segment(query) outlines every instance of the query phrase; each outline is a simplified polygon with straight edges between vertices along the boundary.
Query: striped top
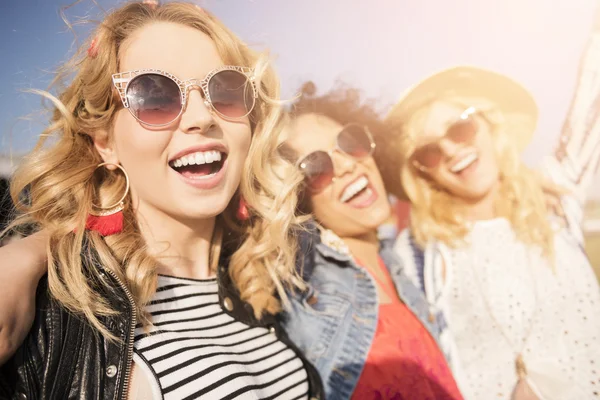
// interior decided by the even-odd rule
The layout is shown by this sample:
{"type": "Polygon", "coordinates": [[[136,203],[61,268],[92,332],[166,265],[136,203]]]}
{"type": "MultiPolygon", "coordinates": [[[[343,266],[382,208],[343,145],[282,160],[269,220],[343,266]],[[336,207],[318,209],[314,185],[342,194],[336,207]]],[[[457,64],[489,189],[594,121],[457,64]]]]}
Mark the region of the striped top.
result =
{"type": "Polygon", "coordinates": [[[137,326],[134,341],[134,361],[149,382],[155,399],[307,399],[309,390],[307,374],[302,362],[295,352],[278,339],[274,330],[263,327],[251,327],[234,319],[220,307],[217,279],[195,280],[159,275],[157,292],[147,309],[152,316],[152,326],[146,331],[141,326],[137,326]]]}

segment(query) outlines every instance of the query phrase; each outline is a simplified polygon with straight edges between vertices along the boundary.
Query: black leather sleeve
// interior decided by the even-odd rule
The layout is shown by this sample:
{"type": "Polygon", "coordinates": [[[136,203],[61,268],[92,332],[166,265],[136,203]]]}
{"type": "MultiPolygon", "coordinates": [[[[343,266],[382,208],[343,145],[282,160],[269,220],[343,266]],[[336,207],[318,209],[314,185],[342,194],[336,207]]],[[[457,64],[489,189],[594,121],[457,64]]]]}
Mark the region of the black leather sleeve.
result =
{"type": "MultiPolygon", "coordinates": [[[[114,398],[116,379],[108,382],[105,374],[106,356],[106,342],[84,319],[69,312],[49,294],[47,277],[40,280],[36,296],[36,314],[32,328],[24,342],[13,356],[0,370],[0,399],[56,400],[75,399],[93,399],[114,398]]],[[[117,365],[122,366],[119,360],[125,360],[117,344],[115,355],[117,365]]]]}
{"type": "Polygon", "coordinates": [[[49,343],[46,324],[51,317],[50,312],[51,308],[46,276],[40,280],[36,295],[36,315],[31,330],[15,354],[0,369],[0,399],[40,399],[44,360],[47,355],[49,343]]]}

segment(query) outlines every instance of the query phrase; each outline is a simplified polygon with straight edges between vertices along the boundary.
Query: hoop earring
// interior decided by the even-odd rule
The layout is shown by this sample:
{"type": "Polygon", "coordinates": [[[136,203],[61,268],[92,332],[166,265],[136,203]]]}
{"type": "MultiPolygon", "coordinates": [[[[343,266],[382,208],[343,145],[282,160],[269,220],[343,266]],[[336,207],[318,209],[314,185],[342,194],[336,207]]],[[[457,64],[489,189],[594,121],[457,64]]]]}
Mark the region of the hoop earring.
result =
{"type": "Polygon", "coordinates": [[[103,207],[92,203],[92,210],[88,216],[86,222],[86,230],[95,231],[99,233],[103,236],[108,236],[122,232],[123,228],[123,217],[124,201],[129,192],[129,178],[123,167],[117,164],[105,162],[98,165],[95,169],[108,165],[115,165],[124,175],[126,182],[125,190],[123,196],[116,202],[107,207],[103,207]]]}

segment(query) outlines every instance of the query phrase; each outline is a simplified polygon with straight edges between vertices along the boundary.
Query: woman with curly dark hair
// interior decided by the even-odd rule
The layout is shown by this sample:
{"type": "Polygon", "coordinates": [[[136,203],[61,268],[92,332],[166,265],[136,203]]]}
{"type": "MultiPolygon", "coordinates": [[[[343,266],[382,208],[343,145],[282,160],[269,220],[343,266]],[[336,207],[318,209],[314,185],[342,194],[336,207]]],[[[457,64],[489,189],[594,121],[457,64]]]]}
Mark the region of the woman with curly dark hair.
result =
{"type": "Polygon", "coordinates": [[[373,157],[376,146],[372,135],[385,129],[372,103],[361,102],[359,90],[342,86],[323,96],[317,96],[315,85],[309,82],[302,86],[303,97],[293,106],[286,131],[287,137],[282,148],[289,160],[295,163],[305,178],[299,204],[302,212],[313,215],[315,221],[305,242],[303,274],[309,289],[292,300],[292,309],[287,314],[285,326],[290,336],[320,371],[329,399],[462,399],[443,353],[438,345],[441,320],[429,319],[426,302],[422,294],[403,273],[403,266],[392,250],[393,238],[386,239],[378,235],[378,228],[390,218],[391,209],[380,173],[373,157]]]}

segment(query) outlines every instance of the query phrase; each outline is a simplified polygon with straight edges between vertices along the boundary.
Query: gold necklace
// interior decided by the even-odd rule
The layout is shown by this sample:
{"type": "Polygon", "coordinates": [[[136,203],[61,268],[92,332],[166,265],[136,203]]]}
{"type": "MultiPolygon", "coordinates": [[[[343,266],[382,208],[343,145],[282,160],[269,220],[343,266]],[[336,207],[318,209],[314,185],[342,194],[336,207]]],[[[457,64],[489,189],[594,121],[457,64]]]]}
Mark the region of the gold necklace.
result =
{"type": "MultiPolygon", "coordinates": [[[[517,383],[513,389],[511,396],[511,400],[538,400],[539,398],[527,382],[528,373],[526,364],[523,358],[523,351],[524,351],[535,324],[535,320],[538,310],[538,296],[537,283],[535,279],[534,272],[532,267],[530,250],[526,245],[525,249],[527,258],[527,266],[530,272],[530,276],[533,286],[535,299],[533,312],[531,316],[530,322],[522,341],[522,345],[519,351],[515,351],[516,347],[500,324],[493,313],[489,302],[482,289],[481,281],[473,264],[469,263],[477,283],[480,293],[482,299],[487,312],[496,328],[498,329],[515,354],[515,361],[514,359],[515,371],[518,378],[517,383]]],[[[478,261],[477,265],[480,265],[478,261]]]]}

